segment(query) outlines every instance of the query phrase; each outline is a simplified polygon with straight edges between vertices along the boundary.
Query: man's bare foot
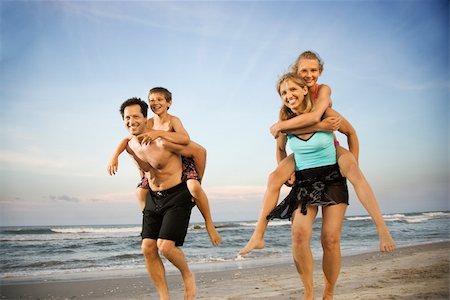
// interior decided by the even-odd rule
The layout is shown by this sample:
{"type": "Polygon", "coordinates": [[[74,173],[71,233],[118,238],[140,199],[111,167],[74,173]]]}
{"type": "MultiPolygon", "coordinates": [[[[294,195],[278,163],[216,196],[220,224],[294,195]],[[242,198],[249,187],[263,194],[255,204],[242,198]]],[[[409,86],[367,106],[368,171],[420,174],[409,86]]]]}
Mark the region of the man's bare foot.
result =
{"type": "Polygon", "coordinates": [[[265,247],[265,243],[264,239],[262,239],[254,238],[253,235],[245,247],[239,251],[239,254],[244,255],[250,253],[252,250],[257,249],[261,249],[265,247]]]}
{"type": "Polygon", "coordinates": [[[193,274],[192,272],[185,278],[183,278],[184,284],[184,300],[191,300],[195,298],[197,291],[197,290],[194,272],[193,274]]]}
{"type": "Polygon", "coordinates": [[[396,248],[396,244],[392,237],[391,236],[389,231],[386,227],[386,229],[380,231],[379,233],[380,247],[380,251],[383,252],[391,252],[395,250],[396,248]]]}
{"type": "Polygon", "coordinates": [[[211,242],[213,246],[217,246],[221,243],[222,239],[222,238],[215,228],[216,227],[212,224],[206,224],[206,229],[210,238],[211,242]]]}

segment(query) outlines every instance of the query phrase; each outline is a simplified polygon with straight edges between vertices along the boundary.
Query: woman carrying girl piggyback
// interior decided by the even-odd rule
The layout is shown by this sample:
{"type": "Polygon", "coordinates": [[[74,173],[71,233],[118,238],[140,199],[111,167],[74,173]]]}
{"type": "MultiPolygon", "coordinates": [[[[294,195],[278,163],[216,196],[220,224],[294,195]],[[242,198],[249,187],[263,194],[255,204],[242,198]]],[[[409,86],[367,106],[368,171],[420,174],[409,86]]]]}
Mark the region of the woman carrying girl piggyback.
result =
{"type": "Polygon", "coordinates": [[[380,251],[392,252],[396,246],[383,219],[373,192],[359,169],[357,164],[358,150],[358,141],[354,130],[349,123],[331,108],[331,89],[326,85],[317,86],[317,80],[322,70],[321,60],[313,52],[306,52],[301,54],[293,68],[295,72],[286,74],[280,78],[277,88],[283,104],[280,114],[280,121],[271,127],[271,132],[277,139],[277,159],[279,164],[269,177],[261,211],[255,230],[250,240],[240,253],[245,254],[264,247],[264,235],[269,219],[276,218],[292,218],[292,251],[295,264],[304,286],[304,299],[314,299],[313,276],[313,258],[310,246],[312,227],[318,211],[318,207],[322,206],[322,220],[321,239],[323,251],[323,269],[325,280],[323,299],[333,299],[334,289],[340,270],[341,255],[340,250],[341,231],[348,202],[348,194],[345,175],[354,186],[358,197],[371,216],[378,230],[380,241],[380,251]],[[337,129],[347,136],[350,152],[339,146],[332,132],[337,129]],[[276,208],[281,186],[286,182],[294,184],[290,193],[276,208]],[[294,153],[287,157],[285,145],[288,141],[294,153]]]}

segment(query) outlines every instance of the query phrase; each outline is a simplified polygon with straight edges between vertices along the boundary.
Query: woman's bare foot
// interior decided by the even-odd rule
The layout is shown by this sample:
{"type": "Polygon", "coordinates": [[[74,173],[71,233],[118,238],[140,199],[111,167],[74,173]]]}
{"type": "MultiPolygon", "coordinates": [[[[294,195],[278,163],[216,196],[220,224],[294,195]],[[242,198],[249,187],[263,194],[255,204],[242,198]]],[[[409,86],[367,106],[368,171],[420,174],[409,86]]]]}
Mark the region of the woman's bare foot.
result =
{"type": "Polygon", "coordinates": [[[312,291],[313,292],[309,292],[305,291],[303,296],[302,300],[315,300],[314,292],[312,291]]]}
{"type": "Polygon", "coordinates": [[[183,278],[184,286],[184,300],[191,300],[195,298],[197,291],[197,290],[194,272],[193,274],[191,271],[190,275],[185,278],[183,278]]]}
{"type": "Polygon", "coordinates": [[[217,246],[221,243],[222,239],[222,238],[218,232],[217,231],[214,225],[212,223],[210,224],[206,224],[206,229],[210,238],[211,242],[213,246],[217,246]]]}
{"type": "Polygon", "coordinates": [[[251,238],[245,247],[239,251],[239,254],[244,255],[250,253],[252,250],[257,249],[261,249],[265,247],[265,242],[263,238],[257,238],[252,236],[251,238]]]}

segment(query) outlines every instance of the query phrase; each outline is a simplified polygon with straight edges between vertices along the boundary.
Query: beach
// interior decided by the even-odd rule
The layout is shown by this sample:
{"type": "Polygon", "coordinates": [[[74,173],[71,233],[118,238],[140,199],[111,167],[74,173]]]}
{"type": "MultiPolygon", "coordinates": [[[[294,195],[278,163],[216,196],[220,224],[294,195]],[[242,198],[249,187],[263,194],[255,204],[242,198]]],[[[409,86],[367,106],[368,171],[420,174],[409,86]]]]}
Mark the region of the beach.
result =
{"type": "MultiPolygon", "coordinates": [[[[400,247],[393,253],[388,254],[373,252],[343,257],[341,272],[335,292],[335,299],[449,299],[449,252],[450,242],[439,242],[423,245],[400,247]]],[[[44,282],[37,280],[25,280],[3,281],[1,288],[1,299],[158,299],[155,289],[146,275],[142,274],[135,276],[116,274],[97,273],[97,275],[79,275],[73,278],[48,279],[44,282]]],[[[266,266],[208,272],[196,271],[196,280],[198,288],[197,299],[301,299],[302,285],[293,264],[289,262],[266,266]]],[[[167,275],[172,299],[183,299],[181,277],[176,273],[167,275]]],[[[323,282],[320,259],[315,261],[315,272],[316,298],[320,299],[323,282]]]]}

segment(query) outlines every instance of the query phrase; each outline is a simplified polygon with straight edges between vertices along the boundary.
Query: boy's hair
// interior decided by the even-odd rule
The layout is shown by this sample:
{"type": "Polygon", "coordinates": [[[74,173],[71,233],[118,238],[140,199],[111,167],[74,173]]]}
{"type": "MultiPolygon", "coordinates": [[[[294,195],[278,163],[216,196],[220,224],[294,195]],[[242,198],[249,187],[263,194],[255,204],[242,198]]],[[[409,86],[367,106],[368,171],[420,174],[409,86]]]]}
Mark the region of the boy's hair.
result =
{"type": "Polygon", "coordinates": [[[120,107],[120,112],[122,116],[123,120],[124,118],[124,111],[126,107],[134,105],[138,105],[141,107],[141,111],[144,117],[147,118],[148,107],[147,103],[143,101],[139,98],[135,97],[127,99],[125,102],[124,101],[120,107]]]}
{"type": "MultiPolygon", "coordinates": [[[[296,84],[302,88],[308,88],[306,84],[302,78],[296,73],[291,72],[285,74],[280,77],[277,83],[277,93],[281,96],[280,90],[282,85],[285,81],[289,80],[296,84]]],[[[312,101],[309,92],[305,96],[303,103],[302,101],[302,106],[300,110],[303,113],[311,112],[314,108],[314,101],[312,101]]],[[[283,104],[280,110],[279,118],[283,121],[290,119],[298,115],[289,108],[283,104]]]]}
{"type": "Polygon", "coordinates": [[[323,70],[324,63],[320,56],[315,52],[313,51],[307,50],[309,51],[305,51],[299,55],[297,59],[291,67],[291,72],[296,73],[298,73],[298,65],[301,59],[315,59],[317,60],[319,64],[319,69],[321,73],[323,70]]]}
{"type": "Polygon", "coordinates": [[[164,97],[168,103],[169,102],[172,101],[172,93],[170,91],[163,87],[155,87],[151,89],[150,90],[148,95],[148,99],[152,93],[160,93],[164,95],[164,97]]]}

